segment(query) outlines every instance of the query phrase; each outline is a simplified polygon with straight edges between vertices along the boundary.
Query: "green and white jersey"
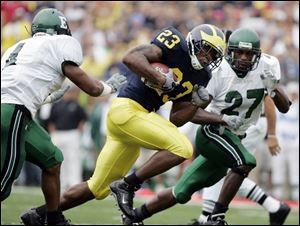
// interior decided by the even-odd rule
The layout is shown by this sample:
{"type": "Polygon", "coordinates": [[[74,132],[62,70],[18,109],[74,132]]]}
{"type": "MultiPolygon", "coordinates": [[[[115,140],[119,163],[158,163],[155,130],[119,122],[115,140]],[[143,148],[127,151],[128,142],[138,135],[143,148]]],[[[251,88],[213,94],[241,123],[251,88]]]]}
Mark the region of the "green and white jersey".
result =
{"type": "Polygon", "coordinates": [[[54,91],[60,88],[65,78],[62,69],[63,62],[67,61],[71,61],[80,66],[82,62],[82,50],[78,41],[73,37],[65,35],[55,35],[51,36],[44,33],[37,33],[36,35],[28,39],[20,41],[6,51],[1,60],[1,103],[10,103],[24,105],[31,113],[34,116],[36,112],[41,106],[48,95],[54,91]]]}
{"type": "Polygon", "coordinates": [[[271,70],[278,79],[280,79],[280,67],[278,59],[272,56],[266,54],[262,54],[258,65],[256,69],[250,72],[243,78],[239,78],[232,69],[228,62],[224,59],[219,67],[212,72],[212,78],[209,82],[207,88],[208,92],[214,98],[206,109],[217,114],[238,115],[245,118],[244,124],[237,130],[232,132],[239,135],[244,134],[248,127],[253,124],[256,124],[261,114],[263,103],[263,98],[265,94],[265,89],[260,76],[264,70],[271,70]]]}

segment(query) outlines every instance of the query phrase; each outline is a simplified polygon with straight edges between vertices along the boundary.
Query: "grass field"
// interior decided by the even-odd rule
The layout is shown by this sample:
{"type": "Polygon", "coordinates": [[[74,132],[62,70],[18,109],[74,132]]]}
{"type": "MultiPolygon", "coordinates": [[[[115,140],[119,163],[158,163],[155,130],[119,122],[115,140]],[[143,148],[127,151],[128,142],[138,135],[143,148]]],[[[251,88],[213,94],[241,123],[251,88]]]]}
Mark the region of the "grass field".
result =
{"type": "MultiPolygon", "coordinates": [[[[103,201],[91,201],[79,207],[66,211],[65,214],[67,218],[71,219],[73,224],[98,225],[116,225],[121,224],[120,217],[120,213],[115,205],[115,200],[110,196],[103,201]]],[[[43,201],[43,197],[39,188],[18,187],[14,187],[11,195],[8,199],[1,203],[1,225],[13,225],[20,224],[19,215],[29,208],[40,205],[43,201]]],[[[197,217],[201,209],[200,207],[200,203],[191,202],[186,205],[179,205],[157,214],[143,223],[150,225],[152,224],[163,225],[183,225],[189,223],[191,219],[197,217]]],[[[268,214],[262,207],[255,205],[245,205],[245,204],[237,206],[232,204],[227,216],[227,220],[230,225],[268,225],[268,214]]],[[[299,225],[299,207],[293,208],[284,225],[299,225]]],[[[146,201],[138,198],[134,200],[136,207],[146,201]]]]}

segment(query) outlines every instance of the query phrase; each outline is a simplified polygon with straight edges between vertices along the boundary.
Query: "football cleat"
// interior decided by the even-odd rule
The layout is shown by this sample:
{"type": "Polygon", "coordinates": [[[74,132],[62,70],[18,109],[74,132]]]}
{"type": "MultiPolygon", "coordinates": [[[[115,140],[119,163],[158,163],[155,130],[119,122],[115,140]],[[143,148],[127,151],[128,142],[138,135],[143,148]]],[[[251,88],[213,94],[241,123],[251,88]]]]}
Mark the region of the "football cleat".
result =
{"type": "Polygon", "coordinates": [[[278,211],[274,213],[270,213],[269,215],[270,225],[283,225],[291,209],[287,204],[282,202],[278,211]]]}
{"type": "Polygon", "coordinates": [[[133,210],[133,204],[134,192],[139,189],[139,188],[131,186],[130,185],[126,183],[124,179],[120,179],[111,183],[110,186],[109,186],[112,193],[115,198],[120,209],[125,215],[131,219],[135,218],[134,217],[133,210]]]}
{"type": "MultiPolygon", "coordinates": [[[[37,213],[36,208],[32,208],[27,211],[20,216],[21,220],[24,224],[25,225],[49,225],[47,222],[46,217],[42,216],[41,215],[37,213]]],[[[67,220],[61,212],[59,219],[55,224],[50,224],[53,225],[71,225],[70,220],[67,220]]]]}
{"type": "Polygon", "coordinates": [[[122,224],[125,225],[143,225],[145,224],[141,221],[142,222],[136,222],[133,220],[129,218],[124,214],[121,214],[122,220],[122,224]]]}
{"type": "Polygon", "coordinates": [[[46,221],[45,217],[38,214],[36,210],[36,208],[32,208],[28,210],[21,215],[20,218],[24,225],[45,225],[46,221]]]}
{"type": "MultiPolygon", "coordinates": [[[[72,225],[70,220],[67,220],[63,214],[61,214],[59,221],[54,224],[55,225],[72,225]]],[[[48,225],[50,225],[49,223],[48,225]]]]}
{"type": "Polygon", "coordinates": [[[207,222],[203,223],[203,225],[228,225],[227,222],[223,219],[225,218],[225,214],[223,213],[219,213],[221,214],[217,214],[209,215],[207,222]]]}

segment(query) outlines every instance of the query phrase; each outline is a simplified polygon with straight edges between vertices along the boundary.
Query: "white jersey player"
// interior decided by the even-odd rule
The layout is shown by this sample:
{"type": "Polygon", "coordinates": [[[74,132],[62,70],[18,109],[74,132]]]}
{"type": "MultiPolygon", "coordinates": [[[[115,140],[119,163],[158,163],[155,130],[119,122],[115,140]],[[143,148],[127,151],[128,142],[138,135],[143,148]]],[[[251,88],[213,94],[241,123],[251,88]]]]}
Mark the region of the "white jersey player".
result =
{"type": "MultiPolygon", "coordinates": [[[[82,62],[82,50],[80,44],[73,38],[66,19],[62,13],[52,7],[39,11],[32,21],[32,37],[17,43],[6,51],[1,60],[1,175],[1,201],[9,197],[14,180],[18,178],[25,159],[42,168],[42,189],[46,200],[47,216],[47,224],[51,225],[62,224],[69,224],[59,209],[60,185],[59,178],[60,166],[63,160],[62,153],[52,142],[48,133],[33,119],[38,109],[45,103],[56,101],[64,95],[68,87],[60,88],[66,76],[89,95],[98,96],[115,92],[126,80],[124,76],[118,74],[106,82],[97,81],[92,79],[83,71],[79,67],[82,62]]],[[[24,225],[37,225],[36,221],[31,223],[29,218],[26,214],[21,217],[24,225]]],[[[34,213],[35,209],[30,211],[34,213]]]]}
{"type": "MultiPolygon", "coordinates": [[[[268,118],[268,129],[270,149],[271,154],[275,155],[279,152],[279,148],[275,133],[275,108],[269,96],[265,96],[265,85],[260,75],[268,74],[273,75],[275,79],[280,80],[281,73],[278,59],[268,54],[262,53],[256,68],[254,68],[246,73],[234,69],[228,62],[230,58],[224,59],[219,67],[213,72],[213,76],[207,87],[208,92],[214,99],[207,108],[208,111],[218,114],[241,115],[245,119],[242,125],[236,130],[231,130],[242,138],[242,143],[247,150],[253,155],[256,149],[256,145],[262,142],[267,132],[267,124],[262,121],[259,125],[257,123],[262,112],[263,105],[265,102],[265,112],[268,118]],[[261,101],[264,97],[266,101],[261,101]]],[[[240,187],[238,195],[252,200],[263,206],[270,214],[270,224],[278,223],[282,224],[286,217],[290,209],[287,205],[269,196],[253,181],[246,177],[240,187]]],[[[218,182],[212,186],[203,189],[203,206],[202,213],[198,219],[194,219],[192,224],[201,224],[206,222],[208,216],[212,213],[219,196],[224,181],[224,177],[218,182]]],[[[220,127],[221,134],[224,128],[220,127]]],[[[272,93],[270,90],[266,92],[272,93]]]]}

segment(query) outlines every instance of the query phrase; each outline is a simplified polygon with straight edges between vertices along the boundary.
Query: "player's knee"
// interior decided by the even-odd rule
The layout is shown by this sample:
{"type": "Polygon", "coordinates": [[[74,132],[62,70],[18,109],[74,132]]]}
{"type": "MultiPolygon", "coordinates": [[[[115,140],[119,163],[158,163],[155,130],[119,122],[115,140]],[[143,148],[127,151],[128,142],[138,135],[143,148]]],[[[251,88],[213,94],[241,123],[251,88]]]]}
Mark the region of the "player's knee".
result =
{"type": "Polygon", "coordinates": [[[73,186],[63,193],[63,198],[64,200],[68,200],[70,202],[85,202],[87,201],[95,198],[94,194],[92,192],[89,188],[86,182],[83,182],[73,186]]]}
{"type": "Polygon", "coordinates": [[[57,165],[49,167],[45,169],[43,169],[43,172],[48,174],[49,175],[55,175],[59,176],[60,172],[60,170],[61,164],[57,164],[57,165]]]}
{"type": "Polygon", "coordinates": [[[105,198],[110,194],[110,190],[109,190],[108,186],[105,187],[98,184],[94,181],[91,179],[87,181],[88,186],[90,191],[92,192],[94,196],[97,200],[101,200],[105,198]]]}
{"type": "Polygon", "coordinates": [[[191,198],[191,196],[187,194],[183,191],[179,191],[178,194],[177,192],[175,197],[178,203],[183,204],[187,203],[191,198]]]}
{"type": "Polygon", "coordinates": [[[235,173],[236,173],[245,178],[249,176],[248,175],[253,168],[255,168],[256,165],[250,164],[248,165],[242,165],[237,167],[233,167],[231,170],[235,173]]]}
{"type": "Polygon", "coordinates": [[[105,190],[107,189],[99,191],[98,191],[95,193],[93,192],[94,195],[97,200],[101,200],[106,198],[110,193],[109,189],[105,190]]]}
{"type": "Polygon", "coordinates": [[[3,194],[1,192],[1,202],[8,198],[10,196],[11,192],[11,190],[9,190],[9,191],[3,194]]]}

